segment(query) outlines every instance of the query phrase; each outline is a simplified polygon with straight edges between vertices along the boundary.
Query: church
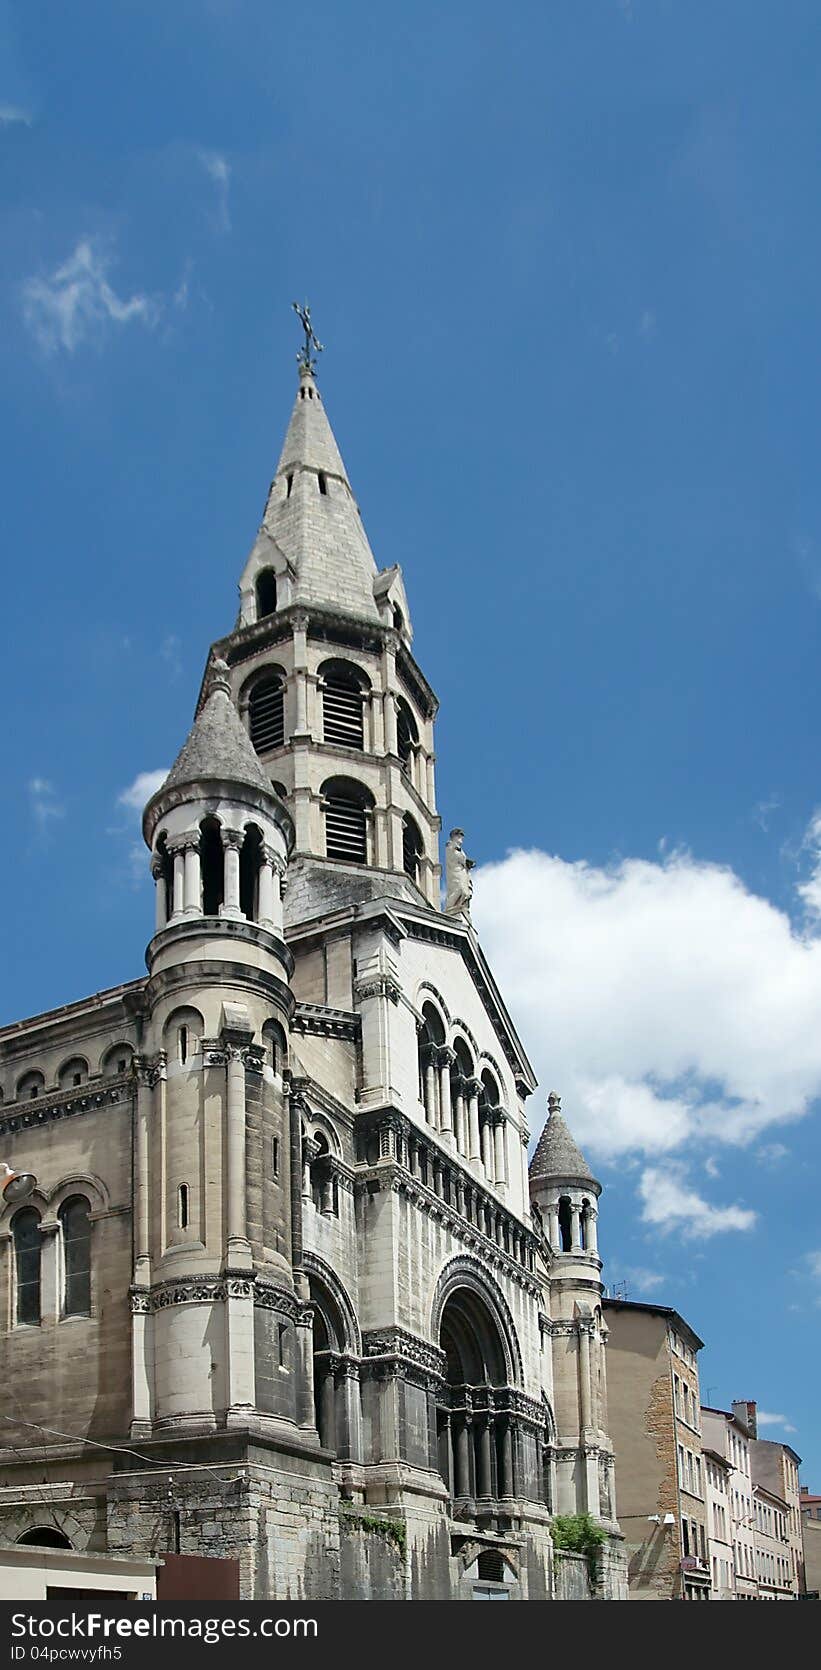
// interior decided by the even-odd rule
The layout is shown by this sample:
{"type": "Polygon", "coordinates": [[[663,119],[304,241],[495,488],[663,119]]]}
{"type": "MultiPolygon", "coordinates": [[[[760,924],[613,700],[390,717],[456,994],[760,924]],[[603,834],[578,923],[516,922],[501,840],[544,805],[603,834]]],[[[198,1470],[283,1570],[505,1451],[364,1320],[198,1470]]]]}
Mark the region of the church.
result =
{"type": "Polygon", "coordinates": [[[0,1450],[0,1540],[133,1556],[192,1555],[237,1561],[244,1599],[622,1599],[627,1593],[607,1411],[598,1206],[600,1191],[554,1096],[530,1165],[527,1107],[536,1079],[471,922],[472,867],[460,829],[449,833],[442,879],[434,768],[437,698],[414,655],[411,611],[400,568],[378,569],[319,389],[308,314],[296,396],[257,537],[240,577],[237,624],[210,649],[190,736],[142,816],[156,909],[143,977],[0,1029],[0,1160],[36,1176],[35,1192],[0,1215],[0,1306],[4,1369],[0,1450]],[[589,1514],[602,1540],[595,1562],[557,1550],[550,1527],[574,1514],[589,1514]]]}

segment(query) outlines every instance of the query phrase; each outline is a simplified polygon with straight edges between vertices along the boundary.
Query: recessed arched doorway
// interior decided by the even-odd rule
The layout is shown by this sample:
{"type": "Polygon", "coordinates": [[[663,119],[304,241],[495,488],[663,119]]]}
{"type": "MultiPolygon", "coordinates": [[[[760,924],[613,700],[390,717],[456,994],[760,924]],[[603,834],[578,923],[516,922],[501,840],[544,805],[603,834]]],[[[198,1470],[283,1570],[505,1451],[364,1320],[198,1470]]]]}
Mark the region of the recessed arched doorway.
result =
{"type": "Polygon", "coordinates": [[[446,1362],[446,1381],[437,1404],[437,1429],[440,1471],[450,1491],[455,1510],[469,1508],[477,1513],[492,1511],[515,1495],[515,1434],[505,1348],[499,1325],[485,1299],[468,1287],[455,1288],[442,1308],[438,1340],[446,1362]]]}

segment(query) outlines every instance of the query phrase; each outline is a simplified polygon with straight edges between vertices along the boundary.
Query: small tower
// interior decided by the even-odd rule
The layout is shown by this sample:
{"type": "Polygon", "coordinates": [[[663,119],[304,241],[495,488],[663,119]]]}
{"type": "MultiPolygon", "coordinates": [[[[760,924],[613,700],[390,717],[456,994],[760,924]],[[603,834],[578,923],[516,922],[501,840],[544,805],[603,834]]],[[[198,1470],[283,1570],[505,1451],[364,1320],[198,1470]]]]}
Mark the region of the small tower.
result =
{"type": "Polygon", "coordinates": [[[550,1284],[553,1310],[551,1324],[554,1341],[554,1390],[558,1440],[557,1492],[559,1512],[577,1512],[582,1508],[609,1523],[615,1519],[612,1448],[607,1435],[606,1385],[604,1351],[607,1330],[602,1317],[601,1261],[597,1241],[597,1204],[601,1191],[561,1112],[561,1097],[554,1091],[548,1097],[548,1116],[529,1168],[531,1199],[541,1212],[552,1257],[550,1284]]]}
{"type": "Polygon", "coordinates": [[[148,1435],[164,1430],[199,1432],[276,1416],[298,1422],[302,1411],[285,1406],[267,1364],[294,1353],[301,1315],[294,1299],[289,1126],[283,1071],[293,1002],[289,983],[293,962],[283,940],[281,890],[293,837],[292,820],[267,779],[231,702],[227,667],[219,659],[211,664],[196,722],[171,772],[145,809],[143,827],[156,885],[156,931],[148,947],[143,1050],[137,1061],[138,1096],[134,1151],[133,1433],[148,1435]]]}

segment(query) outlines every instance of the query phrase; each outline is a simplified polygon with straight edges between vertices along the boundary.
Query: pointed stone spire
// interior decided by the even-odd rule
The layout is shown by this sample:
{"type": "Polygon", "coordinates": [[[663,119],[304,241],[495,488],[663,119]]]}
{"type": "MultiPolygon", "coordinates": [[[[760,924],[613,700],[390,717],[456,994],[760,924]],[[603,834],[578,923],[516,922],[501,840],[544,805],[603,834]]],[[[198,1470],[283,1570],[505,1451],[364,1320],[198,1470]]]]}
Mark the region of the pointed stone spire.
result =
{"type": "Polygon", "coordinates": [[[561,1097],[554,1091],[548,1095],[548,1115],[529,1168],[530,1179],[560,1179],[569,1181],[596,1182],[595,1178],[561,1114],[561,1097]]]}
{"type": "Polygon", "coordinates": [[[271,486],[258,539],[246,575],[272,560],[276,570],[282,568],[289,581],[288,602],[318,607],[375,623],[381,616],[373,593],[378,571],[350,485],[347,472],[329,422],[313,372],[301,364],[299,386],[275,476],[271,486]],[[285,563],[276,562],[277,551],[285,563]]]}

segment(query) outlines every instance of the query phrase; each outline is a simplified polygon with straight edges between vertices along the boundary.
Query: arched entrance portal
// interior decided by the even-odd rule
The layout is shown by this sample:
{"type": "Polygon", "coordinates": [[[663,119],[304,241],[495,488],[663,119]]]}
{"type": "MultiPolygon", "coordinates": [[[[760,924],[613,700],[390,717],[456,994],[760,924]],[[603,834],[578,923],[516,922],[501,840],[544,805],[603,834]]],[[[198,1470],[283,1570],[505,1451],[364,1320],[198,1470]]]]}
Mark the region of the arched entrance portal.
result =
{"type": "Polygon", "coordinates": [[[515,1497],[515,1435],[504,1346],[496,1319],[480,1296],[468,1288],[459,1288],[448,1297],[441,1315],[439,1343],[446,1359],[446,1381],[436,1410],[440,1469],[450,1491],[455,1509],[467,1507],[478,1514],[497,1512],[499,1503],[515,1497]]]}

